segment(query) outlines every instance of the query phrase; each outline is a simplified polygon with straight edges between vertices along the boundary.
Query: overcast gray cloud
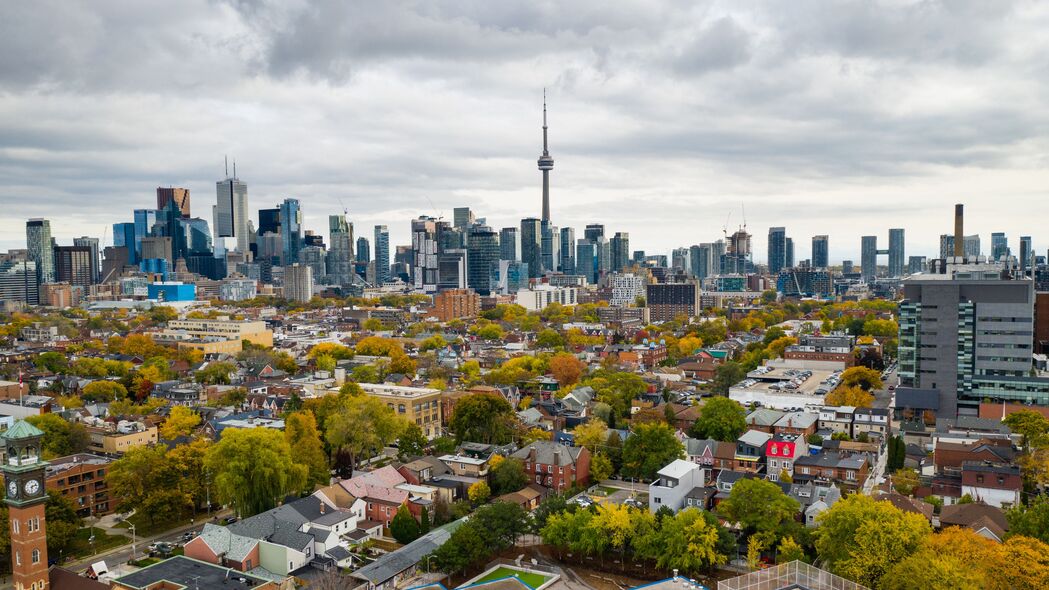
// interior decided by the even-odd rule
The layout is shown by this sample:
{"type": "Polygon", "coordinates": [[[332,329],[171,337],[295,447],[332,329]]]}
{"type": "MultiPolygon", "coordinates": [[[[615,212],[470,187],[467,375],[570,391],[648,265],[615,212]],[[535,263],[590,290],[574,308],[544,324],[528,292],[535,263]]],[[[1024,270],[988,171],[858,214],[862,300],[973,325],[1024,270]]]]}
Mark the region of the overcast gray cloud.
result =
{"type": "Polygon", "coordinates": [[[326,215],[348,209],[361,234],[385,222],[398,243],[406,242],[409,218],[468,205],[498,228],[539,213],[540,94],[548,86],[554,171],[552,193],[555,222],[566,227],[602,220],[611,231],[630,231],[632,248],[658,252],[719,237],[730,212],[736,226],[744,204],[758,259],[763,258],[767,226],[784,224],[798,245],[798,258],[808,257],[810,235],[830,233],[833,259],[857,256],[860,236],[906,227],[909,254],[935,254],[937,236],[951,229],[951,203],[968,204],[970,231],[1033,235],[1038,251],[1049,247],[1044,229],[1049,181],[1049,6],[1036,2],[658,2],[324,1],[189,0],[177,2],[4,2],[0,15],[0,248],[23,247],[25,218],[49,217],[60,244],[130,218],[132,209],[152,206],[156,185],[188,186],[197,214],[208,218],[224,155],[235,157],[254,210],[293,196],[302,200],[308,227],[324,231],[326,215]]]}

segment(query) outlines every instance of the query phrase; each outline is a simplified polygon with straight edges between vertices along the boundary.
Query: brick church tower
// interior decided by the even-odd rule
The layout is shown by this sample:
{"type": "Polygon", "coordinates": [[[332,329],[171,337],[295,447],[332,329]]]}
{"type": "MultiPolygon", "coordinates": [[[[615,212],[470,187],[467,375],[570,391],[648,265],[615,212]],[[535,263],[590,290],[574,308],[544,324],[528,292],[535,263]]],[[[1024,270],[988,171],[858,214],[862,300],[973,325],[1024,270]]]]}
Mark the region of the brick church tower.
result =
{"type": "Polygon", "coordinates": [[[0,436],[6,449],[6,460],[2,466],[6,487],[4,500],[9,508],[13,585],[14,590],[45,590],[49,584],[49,577],[46,540],[45,507],[47,496],[45,489],[45,468],[47,464],[41,457],[41,439],[44,433],[25,421],[19,421],[0,436]]]}

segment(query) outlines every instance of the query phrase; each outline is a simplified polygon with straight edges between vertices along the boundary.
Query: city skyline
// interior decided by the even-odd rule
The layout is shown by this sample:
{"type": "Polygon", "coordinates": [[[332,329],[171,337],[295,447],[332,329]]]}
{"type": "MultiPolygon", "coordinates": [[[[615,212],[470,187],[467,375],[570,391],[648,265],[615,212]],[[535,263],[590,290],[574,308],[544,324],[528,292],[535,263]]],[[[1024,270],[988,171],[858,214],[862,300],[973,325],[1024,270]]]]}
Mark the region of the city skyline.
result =
{"type": "Polygon", "coordinates": [[[0,46],[9,54],[37,56],[2,74],[8,93],[0,103],[5,129],[5,165],[0,168],[0,200],[18,205],[0,210],[0,249],[20,248],[25,218],[47,217],[60,244],[85,234],[102,239],[116,212],[149,206],[156,186],[183,186],[196,194],[197,214],[222,172],[221,155],[235,156],[251,190],[252,216],[259,205],[294,198],[302,203],[305,227],[324,229],[327,216],[347,208],[358,227],[389,226],[391,245],[408,243],[408,220],[469,205],[498,229],[541,214],[541,190],[534,170],[543,86],[548,88],[558,172],[552,181],[552,223],[577,229],[595,221],[630,234],[633,247],[659,253],[717,238],[731,213],[730,230],[739,222],[742,202],[760,262],[768,226],[786,226],[804,260],[811,235],[830,234],[832,262],[860,258],[860,237],[904,228],[908,254],[934,256],[951,222],[941,213],[956,201],[982,213],[970,222],[972,233],[1007,232],[1016,250],[1020,235],[1033,235],[1035,251],[1044,251],[1036,221],[1046,213],[1046,141],[1038,133],[1049,117],[1035,105],[1046,89],[1029,68],[1038,67],[1038,35],[1003,35],[1002,31],[1038,30],[1049,18],[1045,7],[975,6],[947,13],[943,7],[865,8],[862,35],[851,41],[836,34],[861,27],[856,11],[807,4],[740,9],[714,2],[702,10],[656,5],[646,12],[627,5],[582,18],[539,5],[520,9],[443,7],[427,10],[390,3],[374,14],[358,15],[353,5],[320,3],[312,10],[192,4],[135,8],[136,30],[105,8],[87,4],[43,23],[18,6],[4,7],[3,21],[26,34],[5,36],[0,46]],[[399,29],[387,44],[367,44],[374,18],[399,29]],[[40,52],[40,25],[71,42],[40,52]],[[327,23],[338,23],[328,35],[309,34],[327,23]],[[905,18],[917,32],[896,31],[905,18]],[[994,78],[979,75],[993,66],[994,78]]]}

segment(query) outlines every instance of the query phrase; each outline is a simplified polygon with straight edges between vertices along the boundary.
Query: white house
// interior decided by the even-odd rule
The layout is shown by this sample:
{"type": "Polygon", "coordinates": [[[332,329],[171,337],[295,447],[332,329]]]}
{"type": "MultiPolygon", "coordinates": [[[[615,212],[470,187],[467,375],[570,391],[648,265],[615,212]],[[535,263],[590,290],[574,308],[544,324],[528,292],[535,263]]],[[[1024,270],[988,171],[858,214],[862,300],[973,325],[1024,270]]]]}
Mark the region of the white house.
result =
{"type": "Polygon", "coordinates": [[[704,478],[702,466],[685,460],[677,459],[657,472],[658,477],[649,487],[649,503],[651,512],[655,512],[665,506],[676,512],[681,509],[684,503],[684,499],[693,489],[704,485],[704,478]]]}

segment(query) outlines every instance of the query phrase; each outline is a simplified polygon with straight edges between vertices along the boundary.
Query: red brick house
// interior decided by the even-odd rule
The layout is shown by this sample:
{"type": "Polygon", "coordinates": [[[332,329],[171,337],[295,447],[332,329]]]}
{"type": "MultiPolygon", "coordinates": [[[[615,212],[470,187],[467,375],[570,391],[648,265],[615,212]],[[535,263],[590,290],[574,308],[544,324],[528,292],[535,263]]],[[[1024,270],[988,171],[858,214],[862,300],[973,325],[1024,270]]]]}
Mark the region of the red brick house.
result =
{"type": "Polygon", "coordinates": [[[580,447],[570,447],[549,441],[539,440],[526,447],[519,450],[511,456],[522,461],[525,473],[532,482],[557,491],[566,490],[574,486],[584,487],[589,484],[589,470],[591,455],[587,449],[580,447]]]}

